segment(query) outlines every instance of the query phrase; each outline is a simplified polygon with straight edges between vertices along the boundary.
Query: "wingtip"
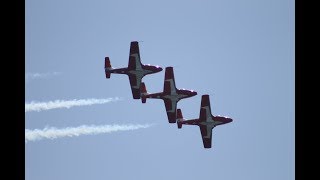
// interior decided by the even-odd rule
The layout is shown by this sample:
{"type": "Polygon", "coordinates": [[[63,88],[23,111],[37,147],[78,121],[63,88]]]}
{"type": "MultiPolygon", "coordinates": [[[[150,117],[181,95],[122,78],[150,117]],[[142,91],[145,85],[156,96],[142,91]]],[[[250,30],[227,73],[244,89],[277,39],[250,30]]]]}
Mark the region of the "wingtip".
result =
{"type": "Polygon", "coordinates": [[[204,94],[203,96],[202,94],[202,98],[209,98],[209,95],[208,94],[204,94]]]}
{"type": "Polygon", "coordinates": [[[165,70],[165,80],[172,79],[174,79],[174,76],[173,67],[166,67],[165,70]]]}

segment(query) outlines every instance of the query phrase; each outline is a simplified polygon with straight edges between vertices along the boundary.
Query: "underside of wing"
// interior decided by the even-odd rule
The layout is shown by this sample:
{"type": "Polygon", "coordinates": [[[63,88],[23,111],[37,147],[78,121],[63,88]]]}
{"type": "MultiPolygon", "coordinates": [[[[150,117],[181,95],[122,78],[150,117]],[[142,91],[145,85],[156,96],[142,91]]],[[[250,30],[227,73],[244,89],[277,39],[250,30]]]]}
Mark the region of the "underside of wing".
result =
{"type": "Polygon", "coordinates": [[[172,90],[171,85],[172,83],[168,81],[165,81],[164,83],[164,87],[163,92],[166,94],[172,94],[172,90]]]}
{"type": "Polygon", "coordinates": [[[200,111],[199,120],[201,121],[205,121],[210,118],[210,120],[212,115],[211,113],[211,109],[210,104],[209,95],[202,95],[201,104],[200,111]]]}
{"type": "Polygon", "coordinates": [[[163,91],[167,93],[173,94],[171,93],[176,92],[176,88],[174,76],[173,69],[172,67],[167,67],[165,70],[165,74],[164,89],[163,91]]]}
{"type": "Polygon", "coordinates": [[[203,142],[204,148],[211,148],[212,144],[212,128],[208,128],[207,126],[201,126],[203,125],[199,126],[200,127],[201,135],[203,142]]]}
{"type": "Polygon", "coordinates": [[[137,41],[133,41],[132,43],[131,41],[130,50],[129,59],[128,68],[131,70],[141,69],[141,62],[139,50],[139,46],[137,41]]]}
{"type": "Polygon", "coordinates": [[[141,78],[140,78],[135,75],[130,74],[129,77],[130,84],[132,92],[133,98],[136,99],[140,99],[140,90],[141,78]]]}
{"type": "Polygon", "coordinates": [[[164,101],[167,114],[169,123],[175,123],[176,121],[176,107],[177,103],[178,102],[174,101],[168,99],[165,99],[164,101]]]}
{"type": "Polygon", "coordinates": [[[207,113],[206,109],[201,107],[200,110],[199,121],[206,121],[207,113]]]}
{"type": "Polygon", "coordinates": [[[202,95],[201,106],[202,107],[208,107],[211,112],[210,102],[209,95],[202,95]]]}

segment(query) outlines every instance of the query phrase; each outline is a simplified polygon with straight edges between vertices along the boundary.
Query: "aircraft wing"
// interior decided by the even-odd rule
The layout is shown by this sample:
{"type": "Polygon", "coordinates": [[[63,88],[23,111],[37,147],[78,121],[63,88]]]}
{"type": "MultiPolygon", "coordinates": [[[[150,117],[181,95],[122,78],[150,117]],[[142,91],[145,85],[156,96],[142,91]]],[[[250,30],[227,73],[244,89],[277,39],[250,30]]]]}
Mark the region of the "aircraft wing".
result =
{"type": "Polygon", "coordinates": [[[174,76],[173,69],[173,67],[166,67],[165,72],[165,76],[164,87],[163,92],[168,93],[166,94],[171,94],[176,92],[176,88],[174,76]]]}
{"type": "Polygon", "coordinates": [[[201,134],[203,142],[204,148],[211,148],[212,144],[212,128],[208,126],[201,125],[199,126],[200,128],[201,134]]]}
{"type": "Polygon", "coordinates": [[[140,99],[140,91],[141,77],[137,76],[133,74],[128,75],[129,77],[130,84],[132,92],[133,98],[134,99],[140,99]]]}
{"type": "Polygon", "coordinates": [[[210,104],[209,95],[202,95],[201,104],[200,113],[199,120],[201,121],[205,121],[209,119],[213,119],[210,117],[212,117],[210,104]]]}
{"type": "Polygon", "coordinates": [[[177,102],[175,101],[173,101],[169,99],[164,99],[165,106],[168,118],[169,123],[176,123],[176,114],[177,102]]]}
{"type": "Polygon", "coordinates": [[[133,70],[142,69],[141,58],[140,60],[139,46],[137,41],[133,41],[132,43],[131,41],[130,49],[129,58],[128,69],[133,70]]]}

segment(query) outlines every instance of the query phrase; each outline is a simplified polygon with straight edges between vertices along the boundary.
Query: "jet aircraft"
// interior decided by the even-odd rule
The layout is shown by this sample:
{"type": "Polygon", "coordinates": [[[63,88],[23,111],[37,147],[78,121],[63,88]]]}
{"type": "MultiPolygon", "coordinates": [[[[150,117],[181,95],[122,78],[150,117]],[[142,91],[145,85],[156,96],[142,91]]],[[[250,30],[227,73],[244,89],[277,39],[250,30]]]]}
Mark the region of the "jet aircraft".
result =
{"type": "Polygon", "coordinates": [[[142,103],[146,103],[146,99],[148,98],[157,99],[162,99],[164,102],[166,110],[169,123],[176,123],[176,116],[177,102],[182,99],[190,97],[197,95],[197,92],[193,91],[194,90],[178,89],[176,88],[174,76],[173,67],[166,67],[165,71],[165,75],[163,92],[156,93],[150,94],[147,91],[144,82],[141,83],[141,89],[140,87],[141,93],[141,99],[142,103]]]}
{"type": "Polygon", "coordinates": [[[129,61],[128,66],[127,68],[113,68],[110,61],[109,57],[105,57],[105,72],[106,78],[110,79],[111,73],[118,74],[124,74],[128,75],[130,83],[133,99],[140,99],[140,87],[141,81],[144,76],[148,74],[151,74],[159,72],[163,70],[162,68],[158,66],[154,66],[149,64],[145,65],[141,63],[141,61],[138,42],[136,41],[132,41],[130,45],[129,61]]]}
{"type": "Polygon", "coordinates": [[[184,119],[182,113],[181,109],[177,109],[177,124],[179,129],[182,128],[182,124],[189,125],[198,125],[200,129],[203,142],[204,148],[211,148],[212,144],[212,129],[217,126],[232,122],[233,121],[232,119],[228,117],[218,116],[214,116],[211,114],[211,110],[209,98],[209,95],[202,95],[201,106],[200,111],[200,115],[199,119],[195,119],[189,120],[184,119]]]}

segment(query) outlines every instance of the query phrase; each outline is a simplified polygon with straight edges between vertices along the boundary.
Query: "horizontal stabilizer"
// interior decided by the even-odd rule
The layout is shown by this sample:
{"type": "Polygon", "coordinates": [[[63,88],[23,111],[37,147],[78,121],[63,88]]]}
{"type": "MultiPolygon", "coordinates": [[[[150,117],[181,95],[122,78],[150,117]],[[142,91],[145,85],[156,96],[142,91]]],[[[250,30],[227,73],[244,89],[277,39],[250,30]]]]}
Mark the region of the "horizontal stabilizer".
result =
{"type": "Polygon", "coordinates": [[[181,129],[182,127],[182,123],[181,122],[177,122],[178,129],[181,129]]]}
{"type": "Polygon", "coordinates": [[[145,95],[147,95],[147,92],[146,87],[144,82],[141,82],[140,88],[141,98],[142,103],[146,103],[146,99],[145,95]]]}
{"type": "Polygon", "coordinates": [[[177,109],[177,125],[180,130],[182,127],[183,116],[182,113],[181,109],[177,109]]]}
{"type": "Polygon", "coordinates": [[[179,119],[183,120],[183,117],[181,109],[177,109],[177,119],[178,119],[181,120],[179,119]]]}
{"type": "Polygon", "coordinates": [[[105,72],[106,78],[109,79],[111,75],[111,73],[107,72],[105,72]]]}
{"type": "Polygon", "coordinates": [[[111,75],[111,73],[107,71],[110,69],[112,69],[111,63],[109,57],[105,57],[105,74],[107,79],[109,79],[111,75]]]}
{"type": "Polygon", "coordinates": [[[146,94],[147,92],[146,87],[144,82],[141,82],[140,89],[142,94],[146,94]]]}
{"type": "Polygon", "coordinates": [[[105,57],[105,68],[111,68],[112,67],[111,64],[109,57],[105,57]]]}

